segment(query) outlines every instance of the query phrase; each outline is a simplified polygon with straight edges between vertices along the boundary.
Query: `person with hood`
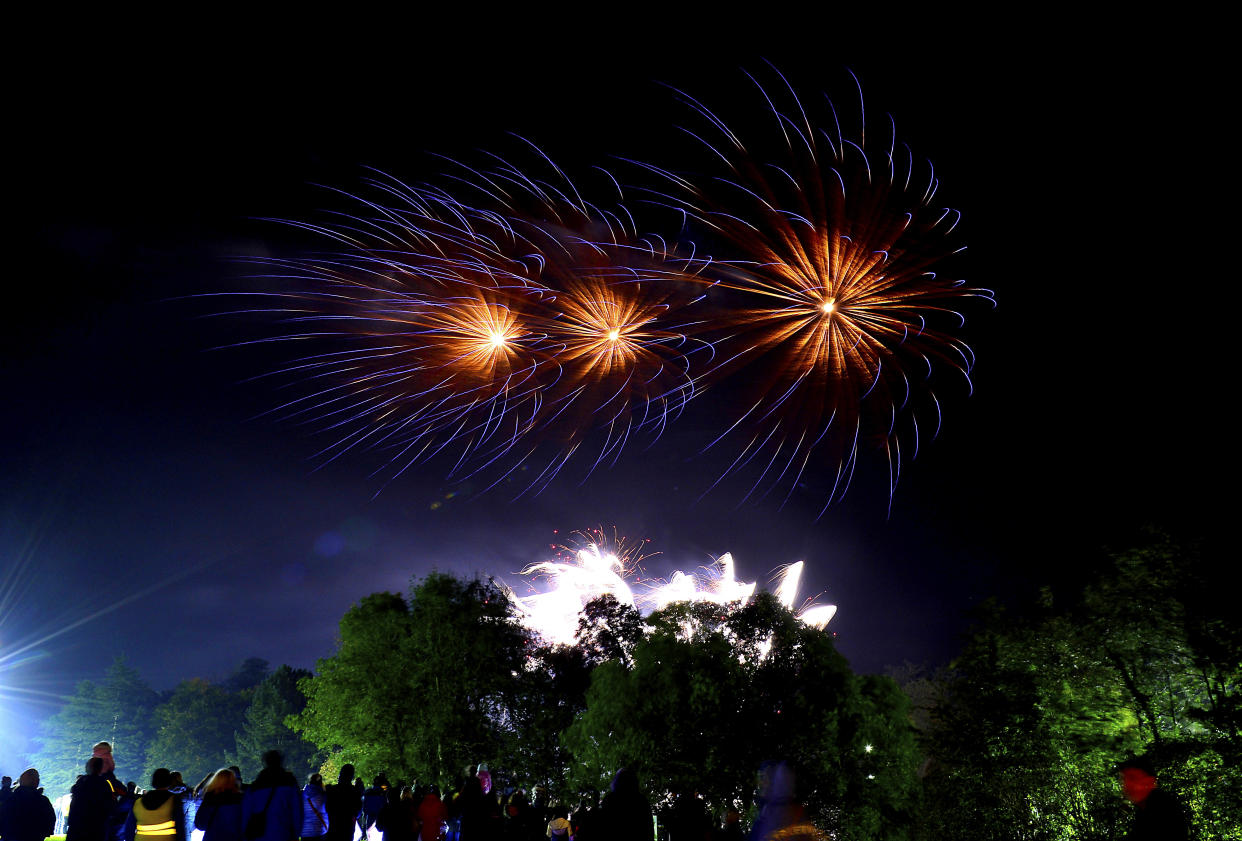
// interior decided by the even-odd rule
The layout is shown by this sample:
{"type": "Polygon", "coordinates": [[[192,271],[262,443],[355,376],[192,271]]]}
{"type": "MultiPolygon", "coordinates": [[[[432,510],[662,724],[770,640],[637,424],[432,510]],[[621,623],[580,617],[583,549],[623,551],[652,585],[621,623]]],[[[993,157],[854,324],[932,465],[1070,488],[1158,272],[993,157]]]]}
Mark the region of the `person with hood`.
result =
{"type": "Polygon", "coordinates": [[[301,839],[321,839],[328,833],[329,819],[326,808],[326,794],[323,784],[322,776],[318,773],[312,773],[302,791],[303,801],[303,819],[301,831],[301,839]]]}
{"type": "Polygon", "coordinates": [[[182,774],[178,771],[172,771],[173,784],[169,787],[169,791],[178,796],[181,802],[184,813],[184,822],[187,827],[193,826],[198,804],[194,797],[194,793],[185,782],[182,774]]]}
{"type": "Polygon", "coordinates": [[[419,835],[420,841],[438,841],[445,836],[447,829],[447,810],[439,795],[438,788],[434,785],[429,785],[418,806],[416,814],[419,828],[419,835]]]}
{"type": "Polygon", "coordinates": [[[186,841],[183,808],[178,797],[169,790],[173,783],[172,772],[166,768],[157,768],[151,778],[152,789],[135,800],[125,827],[125,838],[129,841],[186,841]]]}
{"type": "Polygon", "coordinates": [[[56,820],[55,811],[47,797],[40,790],[40,777],[37,769],[29,768],[20,775],[17,788],[12,790],[0,806],[0,836],[7,841],[41,841],[54,832],[56,820]]]}
{"type": "Polygon", "coordinates": [[[636,772],[627,766],[618,770],[611,783],[609,792],[603,799],[600,810],[599,828],[602,841],[650,841],[654,836],[653,814],[649,802],[640,789],[636,772]]]}
{"type": "Polygon", "coordinates": [[[93,755],[86,763],[84,775],[78,777],[71,790],[71,802],[67,818],[66,841],[106,841],[108,823],[115,800],[113,790],[103,775],[104,759],[93,755]]]}
{"type": "Polygon", "coordinates": [[[765,762],[760,769],[759,802],[760,809],[751,833],[751,841],[826,841],[826,837],[810,820],[798,795],[798,776],[792,765],[783,761],[765,762]]]}
{"type": "Polygon", "coordinates": [[[1124,795],[1135,807],[1134,820],[1126,841],[1186,841],[1190,836],[1189,826],[1182,806],[1172,795],[1159,786],[1154,766],[1148,757],[1135,757],[1120,763],[1117,767],[1124,795]]]}
{"type": "Polygon", "coordinates": [[[262,757],[264,766],[243,796],[243,830],[245,841],[296,841],[301,830],[303,813],[302,796],[295,777],[282,766],[283,756],[278,750],[268,750],[262,757]]]}
{"type": "Polygon", "coordinates": [[[243,841],[242,803],[243,796],[237,776],[229,768],[222,768],[213,774],[205,785],[201,801],[195,815],[194,827],[204,833],[202,841],[243,841]]]}

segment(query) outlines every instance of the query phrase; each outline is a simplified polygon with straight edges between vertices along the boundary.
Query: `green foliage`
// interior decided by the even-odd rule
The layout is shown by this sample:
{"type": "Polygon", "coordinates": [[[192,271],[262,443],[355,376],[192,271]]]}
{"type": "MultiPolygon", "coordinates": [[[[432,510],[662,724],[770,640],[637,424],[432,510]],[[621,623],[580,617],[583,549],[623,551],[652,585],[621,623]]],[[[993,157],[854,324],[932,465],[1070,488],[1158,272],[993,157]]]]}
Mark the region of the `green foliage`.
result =
{"type": "Polygon", "coordinates": [[[523,670],[516,675],[505,718],[504,737],[499,762],[513,780],[525,783],[529,791],[536,785],[544,785],[555,796],[568,794],[566,786],[572,758],[561,742],[561,734],[585,707],[591,671],[584,651],[579,647],[558,646],[536,648],[523,670]]]}
{"type": "Polygon", "coordinates": [[[295,728],[323,750],[337,752],[367,777],[385,771],[390,777],[445,782],[443,776],[471,762],[497,762],[508,743],[506,719],[518,693],[516,677],[521,673],[530,638],[513,617],[506,594],[490,582],[464,581],[437,572],[412,585],[408,602],[397,594],[383,593],[366,597],[342,618],[337,654],[317,662],[317,674],[299,684],[309,700],[305,711],[289,720],[295,728]]]}
{"type": "Polygon", "coordinates": [[[235,764],[242,769],[244,778],[253,779],[262,768],[262,754],[268,750],[279,750],[284,757],[284,767],[300,779],[317,770],[322,761],[322,754],[315,746],[298,736],[286,723],[287,719],[300,713],[306,707],[306,699],[299,687],[299,682],[311,676],[309,671],[282,665],[255,688],[245,713],[242,726],[235,734],[236,751],[228,753],[228,764],[235,764]]]}
{"type": "Polygon", "coordinates": [[[234,749],[234,730],[247,705],[246,697],[200,679],[192,679],[181,682],[167,700],[156,708],[154,715],[157,731],[148,751],[147,766],[144,772],[144,783],[158,766],[181,772],[186,785],[194,786],[208,774],[226,765],[228,756],[234,749]]]}
{"type": "Polygon", "coordinates": [[[593,665],[609,660],[618,660],[628,667],[632,651],[643,635],[643,620],[638,610],[632,606],[620,603],[614,595],[604,594],[591,600],[583,608],[575,638],[575,647],[581,651],[587,662],[593,665]]]}
{"type": "Polygon", "coordinates": [[[825,633],[802,625],[770,596],[762,595],[749,605],[726,607],[703,603],[673,605],[647,618],[652,631],[634,644],[629,665],[619,658],[602,662],[593,672],[586,707],[563,737],[576,762],[570,781],[580,787],[601,787],[622,764],[633,764],[646,789],[658,802],[679,785],[700,792],[714,809],[736,801],[749,802],[757,770],[765,760],[785,760],[798,769],[805,802],[821,826],[849,838],[894,837],[909,822],[917,794],[917,752],[905,697],[888,678],[856,678],[825,633]]]}
{"type": "Polygon", "coordinates": [[[144,766],[150,740],[153,734],[151,716],[158,697],[123,657],[118,657],[108,669],[102,683],[84,681],[80,683],[64,708],[46,722],[40,750],[32,757],[32,764],[39,769],[44,789],[52,798],[67,793],[80,773],[96,742],[107,741],[112,744],[117,767],[116,772],[122,779],[138,777],[144,766]]]}
{"type": "Polygon", "coordinates": [[[762,594],[748,605],[674,604],[646,618],[609,597],[588,604],[573,647],[539,648],[514,619],[508,597],[495,584],[434,574],[413,583],[407,597],[384,592],[365,597],[341,619],[337,652],[318,662],[316,675],[283,666],[265,678],[267,662],[252,657],[223,687],[187,680],[163,703],[122,660],[112,666],[104,683],[85,682],[51,723],[38,763],[50,792],[71,782],[96,740],[113,740],[122,773],[140,758],[182,771],[189,783],[231,759],[254,775],[262,752],[275,746],[295,773],[352,762],[361,773],[445,784],[463,765],[486,761],[500,780],[549,786],[555,796],[604,787],[618,767],[631,764],[657,807],[677,786],[698,790],[715,810],[730,802],[748,808],[759,766],[783,759],[797,770],[801,797],[819,828],[841,839],[1116,839],[1125,835],[1133,809],[1120,798],[1113,767],[1128,754],[1150,753],[1166,786],[1189,808],[1200,837],[1242,840],[1242,637],[1227,590],[1214,581],[1214,563],[1158,537],[1146,546],[1112,557],[1109,567],[1065,598],[1049,591],[1017,613],[986,604],[960,657],[933,679],[907,673],[901,687],[888,677],[854,675],[830,636],[801,624],[771,596],[762,594]]]}
{"type": "Polygon", "coordinates": [[[231,693],[243,693],[256,688],[269,676],[269,661],[258,657],[250,657],[243,661],[225,681],[221,684],[222,688],[231,693]]]}
{"type": "Polygon", "coordinates": [[[1120,800],[1113,767],[1128,755],[1150,753],[1165,785],[1189,807],[1196,826],[1210,837],[1239,837],[1238,795],[1239,739],[1234,713],[1238,708],[1238,640],[1224,602],[1211,595],[1211,572],[1193,549],[1183,549],[1158,536],[1149,545],[1114,556],[1108,569],[1063,603],[1046,591],[1040,602],[1014,617],[991,605],[982,612],[977,630],[940,685],[941,694],[924,737],[931,758],[925,786],[927,816],[924,837],[1091,839],[1118,838],[1130,821],[1129,807],[1120,800]]]}

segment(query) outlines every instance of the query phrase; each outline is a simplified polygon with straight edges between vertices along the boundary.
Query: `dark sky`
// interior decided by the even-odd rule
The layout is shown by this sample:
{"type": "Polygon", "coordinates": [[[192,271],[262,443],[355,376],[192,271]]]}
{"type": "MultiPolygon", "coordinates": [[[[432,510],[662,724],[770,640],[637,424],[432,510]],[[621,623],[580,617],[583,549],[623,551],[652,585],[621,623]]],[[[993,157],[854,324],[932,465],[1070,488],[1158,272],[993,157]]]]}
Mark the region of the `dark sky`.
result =
{"type": "Polygon", "coordinates": [[[428,44],[425,32],[417,50],[364,44],[183,54],[175,49],[73,58],[72,84],[45,79],[19,95],[26,142],[8,158],[23,218],[11,248],[2,362],[0,472],[0,767],[14,767],[30,727],[82,678],[95,678],[121,652],[159,689],[191,676],[219,678],[248,655],[305,667],[331,653],[336,621],[354,600],[435,568],[510,576],[570,530],[603,525],[652,542],[651,573],[691,567],[731,550],[745,578],[764,580],[776,565],[806,559],[805,593],[837,604],[838,645],[860,671],[950,658],[969,606],[990,595],[1016,596],[1045,581],[1072,587],[1104,545],[1122,545],[1145,523],[1196,530],[1211,430],[1202,428],[1194,334],[1165,296],[1181,283],[1183,197],[1173,161],[1194,152],[1170,126],[1182,119],[1175,66],[1063,39],[1052,63],[1046,41],[825,54],[785,46],[697,49],[613,41],[546,52],[526,42],[428,44]],[[415,472],[380,493],[364,456],[315,472],[309,458],[323,443],[308,430],[253,417],[274,404],[271,386],[242,382],[269,362],[262,352],[211,350],[242,337],[239,324],[199,317],[211,308],[177,297],[240,287],[234,256],[294,254],[306,241],[257,217],[307,218],[332,202],[313,183],[354,189],[366,164],[413,180],[435,173],[431,152],[510,151],[516,131],[572,167],[634,156],[669,165],[683,111],[657,82],[669,82],[727,110],[743,128],[758,105],[740,68],[760,69],[770,57],[804,95],[852,96],[846,65],[859,74],[872,118],[893,113],[900,137],[936,164],[942,201],[964,212],[965,278],[997,292],[998,309],[973,311],[966,334],[978,357],[974,395],[946,398],[944,432],[907,467],[890,510],[883,464],[864,461],[852,493],[817,521],[821,496],[737,508],[737,487],[694,501],[720,468],[711,458],[686,461],[678,434],[648,453],[633,447],[615,469],[517,501],[446,485],[435,468],[415,472]]]}

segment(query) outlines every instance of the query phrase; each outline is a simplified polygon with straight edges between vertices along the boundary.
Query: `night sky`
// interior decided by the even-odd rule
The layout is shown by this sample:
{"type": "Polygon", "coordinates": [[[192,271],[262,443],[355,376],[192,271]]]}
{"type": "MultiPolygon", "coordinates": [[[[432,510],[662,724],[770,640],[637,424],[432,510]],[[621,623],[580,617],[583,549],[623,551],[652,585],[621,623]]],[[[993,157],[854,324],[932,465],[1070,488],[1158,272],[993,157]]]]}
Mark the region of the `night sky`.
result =
{"type": "Polygon", "coordinates": [[[17,95],[25,129],[9,164],[23,221],[10,246],[0,377],[0,768],[15,768],[31,730],[81,678],[97,678],[120,652],[159,690],[190,676],[220,679],[248,655],[304,667],[331,653],[337,620],[355,600],[434,569],[510,578],[572,530],[602,525],[651,544],[651,574],[696,566],[730,550],[748,581],[799,558],[809,562],[802,592],[839,605],[831,630],[856,670],[948,661],[972,605],[992,594],[1012,599],[1045,582],[1072,588],[1106,546],[1123,546],[1147,523],[1195,533],[1214,431],[1204,425],[1197,336],[1168,299],[1187,249],[1180,177],[1190,142],[1168,128],[1181,118],[1174,67],[1113,48],[1105,54],[1065,40],[1051,63],[1044,42],[834,54],[782,48],[635,48],[623,39],[550,53],[519,39],[509,45],[427,44],[414,51],[384,45],[270,51],[257,44],[224,56],[163,50],[73,58],[73,84],[38,80],[17,95]],[[964,278],[996,292],[998,309],[974,308],[964,335],[976,352],[975,395],[946,395],[943,433],[907,465],[890,510],[884,462],[868,456],[849,495],[817,521],[822,494],[739,507],[736,485],[697,498],[724,466],[716,456],[686,459],[696,428],[678,429],[650,451],[631,447],[617,466],[579,485],[571,475],[533,499],[451,485],[435,463],[382,489],[365,454],[316,471],[310,457],[326,442],[309,429],[255,417],[277,401],[271,384],[244,382],[273,363],[270,351],[212,350],[247,337],[245,323],[204,317],[216,305],[182,296],[244,288],[234,256],[293,255],[314,242],[256,217],[308,218],[339,203],[315,183],[354,190],[368,165],[414,181],[436,174],[434,153],[513,152],[515,131],[571,169],[633,156],[676,168],[685,161],[675,125],[688,117],[659,81],[678,86],[727,112],[736,128],[769,131],[742,68],[761,69],[763,56],[776,63],[805,97],[851,101],[847,65],[860,77],[872,119],[895,116],[899,137],[936,164],[942,202],[963,211],[964,278]]]}

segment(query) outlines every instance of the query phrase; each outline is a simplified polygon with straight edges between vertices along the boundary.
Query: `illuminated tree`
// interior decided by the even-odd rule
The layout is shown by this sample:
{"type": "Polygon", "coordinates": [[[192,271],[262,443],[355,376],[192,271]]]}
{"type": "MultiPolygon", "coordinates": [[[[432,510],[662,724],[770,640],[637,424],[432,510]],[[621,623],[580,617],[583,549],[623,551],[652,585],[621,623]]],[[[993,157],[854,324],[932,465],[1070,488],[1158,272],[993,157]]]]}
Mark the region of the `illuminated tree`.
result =
{"type": "Polygon", "coordinates": [[[516,692],[516,676],[522,671],[529,638],[513,617],[507,596],[491,582],[464,581],[436,572],[412,585],[408,601],[397,594],[381,593],[366,597],[342,618],[337,653],[318,661],[315,675],[299,684],[308,699],[306,710],[291,719],[295,729],[322,749],[336,753],[341,762],[352,762],[363,776],[386,773],[408,779],[446,782],[453,772],[470,762],[495,762],[504,752],[506,716],[516,692]]]}
{"type": "Polygon", "coordinates": [[[1151,753],[1164,784],[1189,806],[1199,830],[1211,837],[1241,838],[1242,778],[1236,712],[1241,684],[1239,634],[1214,572],[1194,547],[1181,547],[1157,535],[1144,546],[1114,555],[1102,570],[1065,599],[1045,590],[1038,602],[1012,614],[991,606],[980,615],[978,628],[947,675],[925,736],[931,771],[926,778],[927,838],[1112,838],[1130,819],[1117,791],[1113,766],[1129,754],[1151,753]]]}
{"type": "Polygon", "coordinates": [[[158,699],[156,694],[124,657],[117,657],[108,669],[102,682],[81,681],[63,709],[48,720],[44,727],[40,750],[31,757],[32,764],[39,769],[43,786],[49,795],[58,796],[67,792],[83,769],[95,743],[108,740],[113,746],[117,775],[123,779],[137,779],[145,766],[148,745],[154,733],[151,718],[158,699]]]}
{"type": "Polygon", "coordinates": [[[698,603],[673,605],[648,617],[649,633],[635,644],[629,666],[619,659],[605,661],[594,670],[586,708],[565,734],[565,743],[574,755],[576,785],[600,787],[621,764],[633,764],[647,790],[657,802],[678,786],[698,791],[716,808],[735,801],[749,802],[759,765],[770,760],[786,760],[798,770],[807,805],[822,827],[850,838],[888,837],[911,822],[917,787],[917,754],[905,697],[889,678],[855,676],[826,633],[803,624],[768,594],[743,607],[698,603]]]}
{"type": "Polygon", "coordinates": [[[319,767],[321,755],[315,746],[298,736],[286,723],[286,719],[299,713],[306,707],[306,699],[298,686],[299,681],[312,676],[309,671],[282,665],[268,676],[254,690],[241,727],[235,733],[236,751],[229,754],[229,762],[240,767],[246,779],[253,779],[262,768],[262,754],[268,750],[279,750],[284,758],[284,767],[300,779],[319,767]]]}
{"type": "Polygon", "coordinates": [[[157,731],[149,749],[144,779],[148,779],[155,768],[162,767],[181,772],[186,783],[192,786],[209,773],[223,767],[234,746],[234,730],[241,718],[247,702],[244,696],[200,679],[192,679],[180,683],[169,697],[155,709],[154,716],[157,731]]]}

